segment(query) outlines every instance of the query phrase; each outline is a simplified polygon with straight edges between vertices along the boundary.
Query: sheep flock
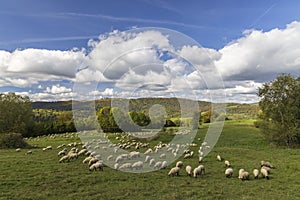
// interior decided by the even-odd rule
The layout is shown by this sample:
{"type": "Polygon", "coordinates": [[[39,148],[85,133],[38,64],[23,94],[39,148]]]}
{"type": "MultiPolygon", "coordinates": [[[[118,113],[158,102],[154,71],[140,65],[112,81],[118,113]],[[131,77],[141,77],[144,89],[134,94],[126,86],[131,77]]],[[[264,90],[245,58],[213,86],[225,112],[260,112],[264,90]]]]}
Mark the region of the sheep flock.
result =
{"type": "MultiPolygon", "coordinates": [[[[68,163],[80,159],[86,169],[92,172],[99,171],[105,173],[105,167],[109,167],[118,171],[133,172],[133,173],[148,172],[158,170],[166,170],[165,174],[171,177],[180,176],[183,168],[186,177],[199,178],[216,174],[206,167],[205,151],[211,148],[207,142],[203,142],[200,146],[198,152],[198,159],[193,159],[196,155],[189,147],[197,148],[197,144],[177,144],[158,142],[153,148],[149,143],[137,141],[133,139],[129,140],[127,134],[116,134],[114,139],[117,142],[111,143],[108,138],[94,139],[84,142],[74,142],[67,144],[61,144],[56,147],[48,146],[41,149],[45,152],[50,151],[57,155],[59,164],[68,163]]],[[[235,177],[243,181],[254,179],[252,180],[264,179],[269,180],[271,171],[275,168],[273,164],[263,160],[259,162],[253,161],[257,164],[251,169],[238,168],[234,166],[242,166],[242,163],[230,163],[230,157],[224,157],[217,153],[216,158],[215,165],[219,165],[219,174],[225,174],[224,178],[231,178],[235,177]]],[[[28,151],[24,154],[30,155],[39,150],[38,149],[28,151]]],[[[22,152],[24,149],[18,148],[15,152],[22,152]]]]}

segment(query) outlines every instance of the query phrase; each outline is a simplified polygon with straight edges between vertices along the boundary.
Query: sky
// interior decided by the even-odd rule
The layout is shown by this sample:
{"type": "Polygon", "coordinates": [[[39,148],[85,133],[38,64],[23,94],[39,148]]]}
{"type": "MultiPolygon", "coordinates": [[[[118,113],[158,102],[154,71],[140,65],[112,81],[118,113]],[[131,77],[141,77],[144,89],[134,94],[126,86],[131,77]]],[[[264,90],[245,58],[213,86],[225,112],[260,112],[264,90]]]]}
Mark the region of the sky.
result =
{"type": "Polygon", "coordinates": [[[273,80],[282,73],[290,73],[298,77],[300,70],[300,1],[266,0],[243,1],[237,0],[174,1],[160,0],[97,1],[93,0],[0,0],[0,93],[12,92],[29,96],[32,101],[55,101],[75,99],[94,99],[110,97],[138,98],[143,97],[178,97],[219,102],[258,103],[257,90],[264,83],[273,80]]]}

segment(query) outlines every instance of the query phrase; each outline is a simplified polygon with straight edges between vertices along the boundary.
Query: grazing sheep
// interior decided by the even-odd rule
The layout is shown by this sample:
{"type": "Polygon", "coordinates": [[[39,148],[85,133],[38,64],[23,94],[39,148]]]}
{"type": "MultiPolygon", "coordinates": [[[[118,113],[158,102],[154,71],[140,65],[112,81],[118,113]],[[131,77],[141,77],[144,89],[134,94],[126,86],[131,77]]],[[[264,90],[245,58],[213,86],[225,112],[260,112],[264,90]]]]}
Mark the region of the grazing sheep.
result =
{"type": "Polygon", "coordinates": [[[64,150],[59,151],[57,155],[60,156],[66,155],[67,153],[66,149],[62,149],[64,150]]]}
{"type": "Polygon", "coordinates": [[[162,164],[162,162],[158,161],[160,162],[156,162],[154,166],[154,169],[160,169],[162,164]]]}
{"type": "Polygon", "coordinates": [[[70,153],[66,154],[68,155],[70,160],[73,159],[77,159],[78,158],[78,154],[76,153],[70,153]]]}
{"type": "Polygon", "coordinates": [[[126,163],[122,164],[119,168],[120,169],[131,169],[132,168],[132,164],[130,163],[126,163]]]}
{"type": "Polygon", "coordinates": [[[232,168],[228,168],[225,170],[225,174],[227,178],[231,177],[233,173],[233,169],[232,168]]]}
{"type": "Polygon", "coordinates": [[[230,167],[230,162],[227,160],[224,161],[225,167],[230,167]]]}
{"type": "Polygon", "coordinates": [[[149,162],[151,158],[149,158],[151,157],[147,155],[144,162],[147,163],[149,162]]]}
{"type": "Polygon", "coordinates": [[[17,148],[16,151],[17,152],[21,152],[21,148],[17,148]]]}
{"type": "Polygon", "coordinates": [[[142,169],[143,167],[143,162],[142,161],[138,161],[134,163],[133,162],[132,168],[138,170],[142,169]]]}
{"type": "Polygon", "coordinates": [[[270,162],[266,162],[262,160],[261,163],[261,167],[266,166],[264,167],[274,168],[274,167],[270,162]]]}
{"type": "Polygon", "coordinates": [[[192,174],[192,167],[188,165],[187,167],[186,165],[186,172],[188,176],[191,176],[192,174]]]}
{"type": "Polygon", "coordinates": [[[239,177],[238,178],[242,180],[249,180],[249,173],[243,169],[240,169],[239,172],[239,177]]]}
{"type": "Polygon", "coordinates": [[[192,157],[194,153],[192,150],[191,152],[184,155],[184,159],[191,158],[192,158],[192,157]]]}
{"type": "Polygon", "coordinates": [[[128,156],[130,160],[131,159],[132,159],[140,157],[140,152],[132,151],[134,152],[130,152],[128,156]]]}
{"type": "Polygon", "coordinates": [[[198,167],[194,169],[193,174],[194,178],[196,178],[202,174],[206,173],[205,172],[205,169],[203,165],[199,165],[198,167]]]}
{"type": "Polygon", "coordinates": [[[93,158],[89,160],[91,161],[88,162],[89,167],[90,166],[95,163],[99,161],[97,158],[93,158]]]}
{"type": "Polygon", "coordinates": [[[109,161],[113,159],[113,155],[109,155],[107,158],[108,162],[109,161]]]}
{"type": "Polygon", "coordinates": [[[264,166],[261,167],[265,169],[266,169],[269,175],[271,172],[271,168],[264,166]]]}
{"type": "Polygon", "coordinates": [[[93,164],[89,167],[90,172],[91,171],[97,171],[95,170],[99,169],[99,171],[103,171],[103,163],[101,162],[97,162],[93,164]]]}
{"type": "Polygon", "coordinates": [[[220,155],[217,155],[217,159],[218,161],[222,161],[222,159],[220,155]]]}
{"type": "Polygon", "coordinates": [[[148,154],[152,153],[153,150],[150,148],[147,150],[146,151],[144,154],[144,155],[148,155],[148,154]]]}
{"type": "Polygon", "coordinates": [[[114,169],[118,170],[120,166],[119,163],[115,163],[114,168],[114,169]]]}
{"type": "Polygon", "coordinates": [[[166,157],[166,153],[165,155],[164,153],[160,155],[160,157],[161,159],[165,159],[166,157]]]}
{"type": "Polygon", "coordinates": [[[83,149],[78,152],[78,156],[84,155],[89,151],[87,149],[83,149]]]}
{"type": "Polygon", "coordinates": [[[94,158],[90,156],[88,157],[86,157],[83,161],[83,163],[89,163],[90,160],[94,158]]]}
{"type": "Polygon", "coordinates": [[[61,157],[59,161],[59,163],[67,161],[69,161],[69,157],[70,156],[66,155],[62,157],[61,157]]]}
{"type": "Polygon", "coordinates": [[[27,155],[31,155],[33,152],[29,150],[29,151],[26,152],[27,155]]]}
{"type": "Polygon", "coordinates": [[[264,168],[261,168],[261,172],[262,176],[268,180],[269,180],[269,175],[268,171],[264,168]]]}
{"type": "Polygon", "coordinates": [[[154,166],[155,164],[155,160],[156,159],[152,158],[149,163],[150,166],[154,166]]]}
{"type": "Polygon", "coordinates": [[[161,167],[161,169],[165,169],[166,168],[168,164],[167,161],[163,161],[161,167]]]}
{"type": "Polygon", "coordinates": [[[171,168],[168,174],[168,176],[174,176],[176,174],[178,177],[179,175],[180,168],[178,167],[174,167],[172,168],[171,168]]]}
{"type": "Polygon", "coordinates": [[[258,179],[259,174],[259,170],[258,169],[254,169],[253,171],[254,179],[258,179]]]}
{"type": "Polygon", "coordinates": [[[200,164],[203,160],[203,157],[201,155],[199,158],[199,162],[200,164]]]}
{"type": "Polygon", "coordinates": [[[183,162],[181,161],[179,161],[176,163],[176,167],[182,168],[183,166],[183,162]]]}

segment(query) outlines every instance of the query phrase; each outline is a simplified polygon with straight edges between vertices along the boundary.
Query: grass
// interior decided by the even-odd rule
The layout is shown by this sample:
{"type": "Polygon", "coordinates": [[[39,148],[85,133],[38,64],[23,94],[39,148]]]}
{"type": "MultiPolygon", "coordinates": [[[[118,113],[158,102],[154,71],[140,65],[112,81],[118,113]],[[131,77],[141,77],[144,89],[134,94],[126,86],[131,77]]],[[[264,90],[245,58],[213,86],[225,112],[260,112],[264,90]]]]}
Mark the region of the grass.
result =
{"type": "MultiPolygon", "coordinates": [[[[300,174],[299,170],[300,158],[300,149],[293,149],[277,148],[269,145],[260,134],[259,129],[255,128],[251,123],[230,121],[225,123],[224,129],[217,144],[205,158],[203,164],[206,168],[206,175],[197,179],[186,176],[183,169],[179,177],[168,177],[167,174],[173,163],[166,169],[148,173],[134,174],[121,172],[105,167],[103,172],[89,172],[87,165],[82,163],[83,158],[65,163],[58,163],[58,159],[56,146],[80,140],[74,135],[64,135],[53,138],[45,137],[31,139],[27,140],[32,145],[36,144],[41,147],[52,145],[55,149],[43,152],[41,148],[32,149],[33,155],[25,155],[26,149],[19,153],[14,150],[0,150],[0,199],[169,199],[276,199],[300,199],[300,195],[298,191],[300,184],[300,174]],[[242,182],[237,177],[237,172],[240,167],[252,173],[253,168],[258,168],[260,160],[266,160],[272,162],[276,167],[271,173],[269,181],[262,178],[254,180],[252,175],[251,180],[242,182]],[[216,160],[217,153],[230,161],[234,170],[234,178],[225,178],[224,173],[225,168],[223,163],[216,160]]],[[[190,148],[197,153],[201,141],[196,138],[204,138],[207,128],[199,130],[194,142],[199,146],[190,148]]],[[[191,159],[182,159],[185,165],[189,164],[193,167],[198,166],[198,159],[196,155],[191,159]]],[[[163,137],[159,139],[169,139],[163,137]]]]}

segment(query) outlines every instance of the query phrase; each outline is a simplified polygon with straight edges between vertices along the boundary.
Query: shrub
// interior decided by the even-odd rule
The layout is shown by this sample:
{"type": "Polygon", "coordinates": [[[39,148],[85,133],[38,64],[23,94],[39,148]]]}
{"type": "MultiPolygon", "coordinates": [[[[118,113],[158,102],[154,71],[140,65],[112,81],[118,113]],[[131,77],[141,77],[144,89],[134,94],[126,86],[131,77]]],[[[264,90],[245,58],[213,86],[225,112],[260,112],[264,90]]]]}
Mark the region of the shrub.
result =
{"type": "Polygon", "coordinates": [[[21,134],[17,133],[6,133],[1,135],[0,136],[0,148],[26,148],[31,146],[25,142],[21,134]]]}

